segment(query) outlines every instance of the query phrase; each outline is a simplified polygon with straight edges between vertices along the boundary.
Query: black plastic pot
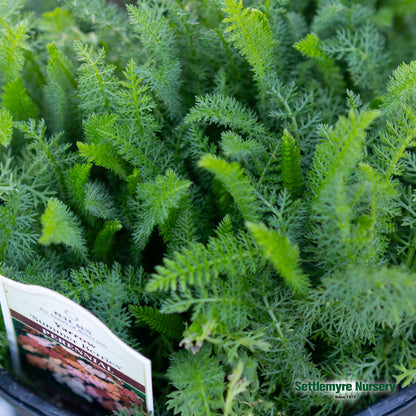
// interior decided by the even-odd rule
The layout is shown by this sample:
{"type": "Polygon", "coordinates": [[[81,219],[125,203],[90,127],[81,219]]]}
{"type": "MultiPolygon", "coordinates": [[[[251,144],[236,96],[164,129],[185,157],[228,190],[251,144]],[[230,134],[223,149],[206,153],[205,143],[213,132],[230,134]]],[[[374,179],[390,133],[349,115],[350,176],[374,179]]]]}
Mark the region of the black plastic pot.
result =
{"type": "MultiPolygon", "coordinates": [[[[77,414],[52,404],[34,393],[17,381],[4,370],[0,369],[0,397],[4,398],[14,408],[16,416],[78,416],[77,414]]],[[[354,416],[416,416],[416,384],[399,391],[384,399],[355,414],[354,416]]]]}
{"type": "Polygon", "coordinates": [[[407,387],[382,400],[355,414],[354,416],[416,416],[416,384],[407,387]]]}
{"type": "Polygon", "coordinates": [[[3,369],[0,369],[0,396],[6,400],[13,408],[16,416],[78,416],[75,414],[50,403],[32,392],[27,388],[17,381],[3,369]]]}

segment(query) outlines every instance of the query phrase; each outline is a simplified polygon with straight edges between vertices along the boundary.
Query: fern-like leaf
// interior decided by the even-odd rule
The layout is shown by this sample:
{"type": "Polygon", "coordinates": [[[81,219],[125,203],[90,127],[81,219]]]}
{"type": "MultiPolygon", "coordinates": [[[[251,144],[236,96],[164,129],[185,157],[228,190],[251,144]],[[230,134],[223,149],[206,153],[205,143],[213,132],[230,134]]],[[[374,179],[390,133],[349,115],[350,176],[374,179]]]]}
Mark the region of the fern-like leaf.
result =
{"type": "Polygon", "coordinates": [[[23,83],[22,77],[18,77],[3,86],[2,103],[3,107],[9,110],[15,120],[25,120],[37,118],[37,114],[38,112],[36,106],[30,97],[23,83]]]}
{"type": "MultiPolygon", "coordinates": [[[[65,294],[82,305],[87,308],[106,324],[112,331],[128,343],[132,341],[128,333],[128,329],[130,325],[130,315],[125,305],[127,293],[126,286],[123,273],[120,265],[116,263],[110,268],[103,263],[95,263],[91,262],[87,267],[82,267],[78,269],[72,269],[68,278],[63,282],[63,286],[65,294]]],[[[137,344],[133,343],[136,348],[137,344]]]]}
{"type": "Polygon", "coordinates": [[[234,98],[216,94],[197,97],[195,105],[184,119],[187,125],[194,123],[214,123],[233,130],[234,131],[256,139],[265,144],[269,143],[272,139],[271,135],[253,112],[245,107],[234,98]]]}
{"type": "Polygon", "coordinates": [[[384,328],[397,326],[405,317],[414,314],[415,306],[413,301],[416,290],[413,284],[414,275],[407,273],[403,268],[393,267],[374,268],[365,266],[350,266],[344,272],[323,278],[323,286],[313,296],[314,300],[319,299],[314,308],[320,308],[318,319],[327,334],[331,337],[338,338],[341,333],[343,339],[373,340],[376,329],[378,325],[384,328]]]}
{"type": "Polygon", "coordinates": [[[397,365],[397,364],[393,366],[402,373],[395,375],[395,376],[397,383],[401,383],[401,386],[404,388],[415,381],[416,379],[416,368],[412,368],[408,369],[403,365],[397,365]]]}
{"type": "Polygon", "coordinates": [[[331,59],[322,49],[321,45],[321,41],[315,33],[309,33],[306,37],[302,39],[298,42],[294,44],[294,48],[296,49],[305,56],[312,59],[322,63],[326,63],[331,59]]]}
{"type": "Polygon", "coordinates": [[[144,248],[148,240],[153,229],[157,225],[163,225],[168,218],[172,210],[177,209],[182,198],[186,193],[192,182],[179,179],[172,170],[168,170],[165,176],[158,175],[154,181],[141,184],[138,185],[136,195],[139,202],[134,204],[136,211],[136,218],[133,236],[135,242],[140,249],[144,248]]]}
{"type": "Polygon", "coordinates": [[[33,208],[34,204],[33,198],[28,188],[19,184],[6,193],[2,193],[1,197],[2,203],[0,207],[0,261],[13,266],[17,267],[21,266],[34,255],[34,250],[36,241],[39,237],[35,227],[35,212],[33,208]]]}
{"type": "Polygon", "coordinates": [[[168,409],[173,409],[176,413],[180,413],[184,416],[212,416],[217,415],[219,410],[223,408],[225,386],[224,381],[225,373],[217,357],[212,355],[210,348],[207,346],[203,348],[194,357],[189,351],[182,351],[173,355],[171,365],[168,370],[168,375],[173,385],[178,390],[169,394],[168,409]]]}
{"type": "Polygon", "coordinates": [[[109,112],[116,107],[116,91],[118,84],[117,80],[113,75],[115,67],[103,64],[105,55],[103,48],[97,52],[90,46],[77,42],[75,48],[80,62],[78,84],[78,95],[80,102],[80,108],[88,114],[95,112],[99,114],[105,112],[109,112]]]}
{"type": "Polygon", "coordinates": [[[144,323],[152,329],[160,333],[173,340],[178,341],[182,340],[182,334],[185,327],[181,317],[175,314],[161,314],[158,309],[148,306],[137,306],[131,305],[129,308],[137,323],[144,323]]]}
{"type": "Polygon", "coordinates": [[[293,291],[298,294],[303,294],[307,291],[309,284],[308,278],[302,273],[299,267],[300,256],[299,255],[299,248],[295,245],[291,244],[288,237],[275,230],[269,229],[263,224],[258,224],[247,222],[246,225],[253,236],[255,241],[262,250],[263,255],[266,259],[270,260],[274,267],[293,291]]]}
{"type": "Polygon", "coordinates": [[[88,144],[78,142],[77,144],[80,154],[91,162],[98,166],[101,166],[108,169],[112,171],[121,178],[125,178],[128,176],[127,171],[127,167],[125,163],[122,159],[117,153],[114,147],[110,143],[88,144]]]}
{"type": "Polygon", "coordinates": [[[310,192],[316,197],[319,197],[320,192],[336,177],[342,177],[347,178],[351,173],[357,163],[363,156],[363,148],[365,133],[373,121],[380,113],[375,110],[367,110],[357,113],[356,110],[351,109],[347,118],[341,115],[335,127],[328,130],[326,139],[317,147],[313,162],[308,175],[310,192]]]}
{"type": "MultiPolygon", "coordinates": [[[[317,247],[313,248],[314,254],[321,264],[329,271],[333,267],[342,268],[354,258],[356,262],[360,258],[366,261],[377,261],[373,248],[380,245],[380,241],[371,241],[376,236],[372,231],[372,221],[368,216],[367,211],[357,212],[357,205],[351,201],[355,192],[359,200],[361,191],[357,189],[353,191],[349,188],[348,181],[351,180],[351,175],[363,157],[365,132],[379,112],[368,109],[360,112],[353,108],[349,112],[349,118],[340,117],[335,127],[330,129],[326,133],[326,140],[317,146],[312,165],[308,173],[310,194],[312,200],[311,209],[311,218],[312,236],[317,247]]],[[[373,211],[370,216],[374,215],[373,211]]]]}
{"type": "Polygon", "coordinates": [[[224,21],[227,25],[225,31],[229,42],[233,44],[247,60],[252,67],[258,81],[261,82],[273,69],[274,63],[273,50],[275,46],[275,41],[271,31],[267,17],[261,11],[256,9],[244,8],[241,0],[224,0],[224,6],[223,10],[226,15],[224,21]]]}
{"type": "Polygon", "coordinates": [[[174,32],[164,14],[164,9],[155,4],[151,8],[146,0],[137,6],[127,5],[127,9],[135,32],[139,34],[141,42],[145,45],[146,50],[150,52],[157,63],[164,63],[168,62],[174,58],[175,48],[175,37],[174,32]]]}
{"type": "Polygon", "coordinates": [[[84,164],[76,164],[69,169],[67,173],[66,180],[66,184],[71,198],[74,203],[80,209],[84,208],[85,192],[85,185],[87,184],[92,166],[89,162],[84,164]]]}
{"type": "Polygon", "coordinates": [[[408,102],[413,99],[416,92],[416,59],[407,64],[403,63],[396,68],[393,72],[390,80],[387,86],[387,90],[385,95],[383,98],[383,107],[387,113],[391,113],[400,108],[403,104],[408,102]]]}
{"type": "Polygon", "coordinates": [[[174,253],[171,257],[164,260],[164,266],[156,266],[156,272],[152,277],[147,286],[147,290],[152,291],[160,290],[167,291],[185,291],[190,287],[195,287],[202,289],[222,284],[218,279],[221,273],[226,274],[231,278],[239,279],[241,276],[250,275],[263,266],[263,262],[258,257],[259,251],[241,235],[237,240],[229,230],[228,220],[225,220],[217,231],[218,237],[210,239],[207,246],[200,243],[194,243],[174,253]]]}
{"type": "Polygon", "coordinates": [[[12,138],[13,132],[13,118],[8,110],[4,108],[0,108],[0,143],[4,146],[8,146],[10,143],[12,138]]]}
{"type": "Polygon", "coordinates": [[[322,48],[326,54],[337,59],[341,59],[346,61],[352,79],[355,85],[363,89],[367,89],[371,91],[378,91],[384,80],[385,68],[389,60],[389,56],[384,51],[384,40],[373,25],[367,24],[352,31],[348,30],[339,30],[336,35],[323,43],[322,48]]]}
{"type": "Polygon", "coordinates": [[[14,26],[10,24],[2,17],[0,17],[0,77],[3,84],[13,81],[20,75],[23,69],[24,59],[24,51],[27,47],[25,41],[27,37],[28,25],[27,21],[23,20],[14,26]]]}
{"type": "Polygon", "coordinates": [[[137,69],[140,74],[151,87],[158,99],[160,99],[172,118],[178,118],[182,113],[179,90],[181,83],[180,77],[181,71],[179,60],[175,58],[176,52],[176,44],[174,32],[169,22],[164,15],[165,8],[154,2],[151,6],[146,2],[141,2],[138,6],[128,5],[127,8],[133,28],[139,35],[141,41],[150,55],[148,63],[137,69]]]}
{"type": "Polygon", "coordinates": [[[87,255],[87,250],[83,233],[79,220],[75,216],[64,203],[55,198],[51,198],[48,202],[48,205],[41,218],[42,228],[42,234],[38,242],[44,245],[57,244],[63,244],[71,248],[83,257],[87,255]]]}
{"type": "Polygon", "coordinates": [[[302,192],[303,184],[301,165],[301,161],[300,150],[296,145],[295,141],[288,131],[285,129],[282,139],[281,150],[282,159],[281,164],[281,175],[284,188],[285,187],[289,190],[293,197],[296,198],[300,196],[302,192]]]}
{"type": "Polygon", "coordinates": [[[231,194],[243,217],[247,220],[255,220],[258,216],[258,203],[255,194],[255,190],[249,179],[247,178],[243,169],[235,162],[229,163],[218,157],[209,154],[202,157],[199,162],[199,166],[206,169],[215,175],[216,178],[223,184],[227,191],[231,194]]]}
{"type": "Polygon", "coordinates": [[[74,71],[69,61],[53,42],[47,45],[49,57],[47,68],[47,84],[45,87],[45,93],[44,97],[48,110],[48,125],[52,127],[53,131],[57,133],[64,130],[70,129],[76,116],[73,106],[73,91],[77,86],[74,71]]]}
{"type": "Polygon", "coordinates": [[[110,195],[104,184],[101,182],[90,182],[85,185],[84,207],[87,212],[96,217],[108,220],[116,219],[119,215],[115,202],[110,195]]]}
{"type": "Polygon", "coordinates": [[[258,141],[251,139],[244,140],[240,135],[231,131],[226,131],[221,134],[221,148],[225,155],[237,161],[245,161],[250,158],[258,156],[261,154],[266,154],[265,149],[258,141]]]}
{"type": "Polygon", "coordinates": [[[93,253],[96,258],[101,260],[105,260],[110,252],[114,242],[114,235],[123,228],[120,222],[116,220],[111,220],[105,222],[102,228],[96,238],[92,249],[93,253]]]}
{"type": "Polygon", "coordinates": [[[172,259],[165,259],[163,267],[159,266],[156,267],[157,275],[151,280],[147,286],[147,291],[166,290],[176,291],[179,287],[184,288],[188,285],[194,285],[203,286],[211,279],[218,277],[222,259],[211,258],[208,251],[204,245],[200,243],[195,243],[189,248],[185,248],[174,254],[172,259]]]}
{"type": "Polygon", "coordinates": [[[407,155],[407,149],[415,144],[414,139],[416,132],[416,109],[414,103],[414,99],[416,92],[416,61],[413,61],[409,64],[402,64],[395,70],[387,86],[387,92],[383,98],[383,104],[382,108],[387,120],[385,127],[379,131],[381,142],[376,145],[376,151],[375,162],[380,173],[389,181],[394,175],[399,176],[402,172],[402,164],[407,155]]]}

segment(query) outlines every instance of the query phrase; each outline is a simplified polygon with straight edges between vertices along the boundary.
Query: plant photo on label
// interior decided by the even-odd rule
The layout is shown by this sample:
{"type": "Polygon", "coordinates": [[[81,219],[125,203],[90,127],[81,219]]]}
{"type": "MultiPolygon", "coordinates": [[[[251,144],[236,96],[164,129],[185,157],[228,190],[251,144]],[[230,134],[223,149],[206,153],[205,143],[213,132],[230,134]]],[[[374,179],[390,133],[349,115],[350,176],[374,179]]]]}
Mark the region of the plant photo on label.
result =
{"type": "MultiPolygon", "coordinates": [[[[126,343],[152,361],[155,416],[234,416],[351,415],[416,380],[416,65],[416,2],[405,0],[124,0],[0,0],[0,274],[20,282],[44,286],[59,292],[90,310],[126,343]],[[345,380],[361,392],[352,401],[336,400],[333,394],[322,394],[319,386],[346,385],[345,380]]],[[[129,400],[130,391],[98,392],[92,388],[106,377],[86,380],[81,360],[69,363],[54,361],[54,373],[69,365],[77,372],[86,400],[92,402],[86,391],[94,391],[95,400],[129,400]]],[[[52,366],[34,343],[26,358],[40,366],[52,366]]],[[[131,410],[121,408],[112,415],[143,415],[139,400],[131,400],[131,410]]],[[[1,364],[10,371],[6,339],[1,325],[1,364]]],[[[32,343],[43,341],[27,334],[32,343]]]]}

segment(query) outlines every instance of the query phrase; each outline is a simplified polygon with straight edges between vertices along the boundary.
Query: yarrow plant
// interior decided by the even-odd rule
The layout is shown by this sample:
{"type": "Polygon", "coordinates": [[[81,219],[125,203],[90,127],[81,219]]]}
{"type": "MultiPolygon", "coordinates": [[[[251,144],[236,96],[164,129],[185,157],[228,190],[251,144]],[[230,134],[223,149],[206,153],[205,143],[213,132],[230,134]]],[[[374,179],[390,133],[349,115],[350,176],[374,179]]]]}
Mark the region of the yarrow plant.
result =
{"type": "Polygon", "coordinates": [[[414,24],[415,7],[412,2],[392,0],[142,0],[126,5],[97,0],[0,0],[0,273],[19,281],[49,287],[79,302],[106,323],[122,339],[152,360],[156,415],[206,416],[351,414],[380,396],[362,395],[352,403],[321,394],[298,394],[294,387],[297,380],[333,381],[343,369],[364,382],[384,381],[408,384],[416,379],[416,151],[416,34],[414,24]]]}

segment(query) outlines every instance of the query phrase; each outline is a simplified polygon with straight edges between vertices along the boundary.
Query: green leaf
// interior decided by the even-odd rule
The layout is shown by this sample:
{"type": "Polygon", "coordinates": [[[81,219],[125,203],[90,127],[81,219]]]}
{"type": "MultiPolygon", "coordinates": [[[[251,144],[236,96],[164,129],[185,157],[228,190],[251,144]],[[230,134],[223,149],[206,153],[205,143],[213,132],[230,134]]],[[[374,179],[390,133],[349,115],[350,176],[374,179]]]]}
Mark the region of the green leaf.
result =
{"type": "Polygon", "coordinates": [[[230,128],[234,131],[248,136],[257,139],[262,142],[268,143],[271,139],[271,134],[259,120],[255,113],[244,106],[234,98],[217,94],[206,94],[208,95],[196,97],[195,105],[184,119],[187,125],[194,123],[214,123],[225,127],[230,128]]]}
{"type": "Polygon", "coordinates": [[[114,236],[116,232],[122,229],[122,226],[120,222],[116,220],[105,221],[103,228],[100,231],[95,240],[93,248],[93,253],[95,257],[99,259],[106,260],[107,257],[113,245],[114,240],[114,236]]]}
{"type": "Polygon", "coordinates": [[[382,110],[387,118],[386,122],[379,132],[380,140],[376,145],[376,150],[374,159],[380,173],[384,176],[386,180],[390,180],[394,176],[400,176],[403,171],[403,162],[407,155],[409,147],[413,147],[415,143],[416,127],[416,110],[415,106],[416,86],[416,61],[413,61],[408,64],[401,64],[393,73],[387,87],[387,91],[382,100],[382,110]]]}
{"type": "Polygon", "coordinates": [[[102,218],[106,220],[114,219],[118,217],[118,211],[114,201],[112,197],[109,193],[105,186],[102,182],[90,182],[85,185],[85,190],[84,207],[87,212],[94,216],[98,218],[102,218]]]}
{"type": "Polygon", "coordinates": [[[198,243],[194,243],[190,248],[184,248],[179,252],[175,252],[172,259],[164,259],[164,266],[156,266],[156,274],[149,282],[146,289],[151,292],[159,290],[168,290],[175,291],[179,288],[183,289],[190,285],[204,286],[209,281],[211,281],[218,277],[221,266],[222,258],[211,257],[209,252],[203,244],[198,243]]]}
{"type": "Polygon", "coordinates": [[[30,97],[23,83],[23,79],[21,77],[17,77],[16,79],[4,85],[3,90],[2,99],[2,103],[3,107],[9,110],[15,120],[27,120],[33,118],[33,119],[37,118],[37,110],[36,106],[33,101],[30,97]]]}
{"type": "Polygon", "coordinates": [[[168,409],[173,409],[176,414],[180,412],[184,416],[214,416],[219,414],[218,411],[223,408],[224,400],[225,383],[224,382],[225,374],[217,356],[211,356],[211,349],[204,346],[196,355],[192,355],[187,351],[183,351],[173,354],[171,364],[168,370],[168,375],[176,391],[169,394],[168,409]]]}
{"type": "Polygon", "coordinates": [[[294,198],[301,196],[303,185],[300,150],[296,145],[295,141],[286,128],[282,139],[282,152],[281,173],[283,184],[290,192],[294,198]]]}
{"type": "Polygon", "coordinates": [[[223,10],[226,15],[224,22],[226,25],[225,33],[229,42],[233,44],[247,60],[252,67],[258,81],[262,81],[269,73],[273,69],[274,61],[273,51],[275,46],[275,40],[270,29],[268,18],[260,10],[249,8],[244,8],[241,0],[224,0],[224,6],[223,10]]]}
{"type": "Polygon", "coordinates": [[[87,256],[87,250],[84,237],[83,236],[83,230],[78,219],[63,202],[55,198],[50,198],[47,207],[41,218],[42,230],[42,234],[38,242],[43,245],[58,244],[64,243],[63,244],[73,249],[83,257],[87,256]]]}
{"type": "Polygon", "coordinates": [[[9,24],[4,18],[0,16],[0,75],[1,79],[4,84],[15,80],[22,73],[24,62],[24,50],[27,48],[26,43],[28,27],[28,21],[23,20],[14,26],[9,24]]]}
{"type": "Polygon", "coordinates": [[[12,139],[13,133],[13,118],[9,111],[5,108],[1,108],[0,111],[0,143],[4,146],[8,146],[10,143],[12,139]]]}
{"type": "Polygon", "coordinates": [[[255,224],[250,222],[246,222],[247,227],[253,236],[255,241],[261,249],[264,257],[269,260],[291,289],[298,294],[305,294],[309,286],[309,280],[301,271],[299,267],[300,256],[298,246],[291,244],[288,237],[275,230],[269,229],[262,223],[255,224]]]}
{"type": "Polygon", "coordinates": [[[341,116],[334,128],[330,128],[324,141],[317,146],[312,165],[308,175],[310,192],[315,196],[319,198],[321,191],[333,181],[341,177],[348,178],[352,171],[363,156],[363,148],[366,131],[380,112],[375,110],[366,110],[361,112],[351,109],[348,114],[348,118],[341,116]]]}
{"type": "Polygon", "coordinates": [[[404,365],[397,365],[397,364],[393,366],[402,373],[395,376],[397,383],[402,383],[402,387],[404,388],[415,381],[416,379],[416,368],[407,369],[404,365]]]}
{"type": "Polygon", "coordinates": [[[265,149],[257,140],[251,139],[244,140],[240,135],[231,131],[226,131],[221,134],[221,148],[225,155],[235,160],[240,161],[244,160],[250,157],[257,156],[260,154],[264,154],[266,153],[265,149]]]}
{"type": "Polygon", "coordinates": [[[92,165],[91,163],[87,163],[83,164],[76,164],[68,170],[66,180],[67,188],[73,200],[77,205],[79,209],[83,208],[84,204],[85,196],[85,186],[87,183],[89,178],[92,165]]]}
{"type": "Polygon", "coordinates": [[[182,334],[185,328],[182,318],[176,314],[161,314],[158,309],[148,306],[137,306],[131,305],[129,309],[133,316],[134,316],[137,323],[144,323],[152,329],[160,333],[173,340],[178,341],[182,340],[182,334]]]}
{"type": "Polygon", "coordinates": [[[320,40],[316,34],[310,33],[304,38],[294,44],[294,48],[300,52],[305,56],[309,58],[313,59],[319,62],[326,62],[331,61],[331,58],[324,52],[320,46],[320,40]]]}
{"type": "MultiPolygon", "coordinates": [[[[240,235],[236,238],[231,230],[227,217],[217,230],[218,237],[209,239],[207,246],[200,243],[192,243],[173,253],[170,258],[165,258],[163,266],[156,266],[156,273],[152,277],[147,286],[147,291],[184,291],[191,286],[200,289],[214,287],[219,284],[221,286],[222,282],[219,275],[227,275],[233,279],[239,279],[243,276],[250,276],[265,265],[259,255],[259,251],[253,245],[251,241],[247,241],[245,235],[240,235]]],[[[172,309],[175,310],[175,304],[172,309]]]]}
{"type": "Polygon", "coordinates": [[[255,194],[255,190],[250,181],[246,176],[244,170],[235,162],[229,163],[220,158],[213,155],[207,154],[201,158],[198,164],[201,167],[206,169],[215,175],[215,176],[224,186],[226,190],[230,193],[242,214],[246,220],[255,220],[258,216],[258,203],[255,194]]]}
{"type": "Polygon", "coordinates": [[[172,170],[168,170],[165,176],[158,175],[155,180],[138,185],[136,195],[139,203],[135,203],[136,217],[133,234],[134,240],[140,249],[144,248],[148,240],[153,229],[157,225],[162,225],[169,217],[171,211],[178,207],[182,198],[186,193],[191,184],[190,181],[179,179],[172,170]]]}
{"type": "Polygon", "coordinates": [[[117,107],[116,100],[116,94],[118,81],[114,74],[115,67],[110,65],[104,65],[105,52],[102,48],[96,53],[92,46],[84,45],[80,42],[75,42],[75,50],[81,63],[78,70],[79,74],[78,83],[78,96],[80,100],[80,107],[86,114],[90,114],[94,112],[101,114],[112,110],[117,107]]]}
{"type": "Polygon", "coordinates": [[[128,169],[125,163],[122,158],[118,155],[116,151],[112,145],[108,143],[90,144],[86,144],[81,142],[77,142],[77,144],[80,154],[88,159],[88,161],[93,163],[98,166],[101,166],[108,169],[112,171],[121,178],[125,179],[128,175],[127,170],[128,169]]]}
{"type": "Polygon", "coordinates": [[[413,100],[416,93],[416,60],[412,60],[409,64],[403,63],[394,70],[389,81],[386,94],[383,98],[383,107],[387,112],[391,113],[399,108],[409,100],[413,100]]]}
{"type": "Polygon", "coordinates": [[[59,36],[68,29],[76,24],[74,17],[71,14],[69,10],[64,9],[57,7],[52,11],[43,13],[42,18],[39,22],[39,27],[43,32],[48,32],[52,35],[59,36]]]}
{"type": "Polygon", "coordinates": [[[159,8],[155,4],[152,8],[145,1],[136,6],[129,4],[127,8],[133,28],[139,35],[141,40],[147,51],[156,57],[156,60],[163,63],[172,59],[175,51],[175,37],[173,29],[170,25],[168,20],[163,14],[163,9],[159,8]]]}

